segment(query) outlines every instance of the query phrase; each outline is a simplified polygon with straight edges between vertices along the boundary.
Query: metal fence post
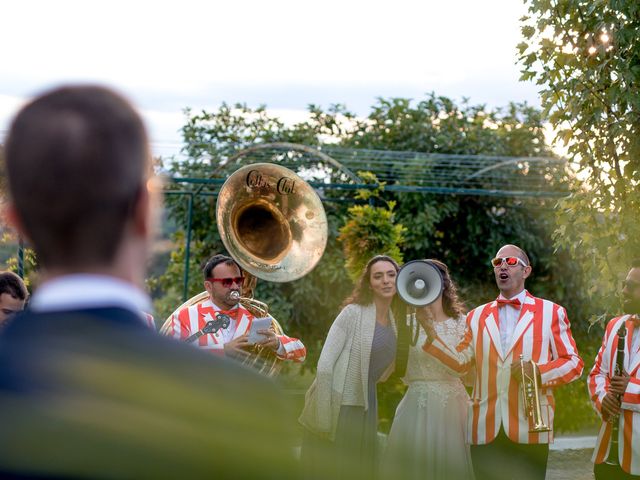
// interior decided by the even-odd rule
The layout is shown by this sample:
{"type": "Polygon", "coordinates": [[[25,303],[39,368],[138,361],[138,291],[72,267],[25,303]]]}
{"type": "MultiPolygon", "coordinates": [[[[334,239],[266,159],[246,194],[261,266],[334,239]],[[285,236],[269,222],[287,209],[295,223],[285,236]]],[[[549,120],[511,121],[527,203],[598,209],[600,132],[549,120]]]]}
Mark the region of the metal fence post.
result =
{"type": "Polygon", "coordinates": [[[183,297],[183,301],[186,301],[188,297],[189,269],[190,269],[190,245],[192,233],[193,205],[194,200],[194,196],[193,192],[189,192],[188,201],[188,218],[187,235],[185,249],[185,261],[184,274],[183,297]]]}

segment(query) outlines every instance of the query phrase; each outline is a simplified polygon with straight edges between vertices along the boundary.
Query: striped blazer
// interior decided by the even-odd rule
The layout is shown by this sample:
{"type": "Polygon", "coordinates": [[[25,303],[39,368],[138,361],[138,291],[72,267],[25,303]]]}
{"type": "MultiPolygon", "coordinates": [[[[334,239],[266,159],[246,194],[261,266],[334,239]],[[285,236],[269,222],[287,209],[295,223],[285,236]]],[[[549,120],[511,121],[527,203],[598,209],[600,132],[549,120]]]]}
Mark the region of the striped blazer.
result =
{"type": "MultiPolygon", "coordinates": [[[[207,322],[214,319],[217,312],[222,311],[209,300],[184,308],[172,316],[170,327],[166,334],[180,340],[184,340],[204,327],[207,322]]],[[[278,357],[284,360],[291,360],[301,363],[306,359],[306,348],[299,339],[278,334],[281,346],[276,353],[278,357]]],[[[224,336],[222,330],[212,334],[205,334],[198,339],[197,344],[200,348],[224,356],[224,336]]],[[[236,306],[237,312],[235,316],[237,326],[232,334],[232,340],[244,334],[249,332],[254,316],[241,306],[236,306]]],[[[233,323],[228,328],[233,329],[233,323]]]]}
{"type": "Polygon", "coordinates": [[[537,298],[527,292],[512,337],[505,352],[501,348],[497,302],[493,301],[470,311],[466,318],[467,326],[465,336],[455,349],[450,349],[438,338],[428,339],[423,348],[428,353],[456,372],[463,373],[475,363],[476,375],[468,413],[468,443],[473,444],[486,444],[494,440],[502,427],[507,435],[513,442],[526,444],[549,443],[553,441],[552,431],[547,433],[529,433],[530,419],[524,410],[520,384],[511,377],[511,364],[520,360],[520,354],[526,360],[532,360],[537,363],[541,374],[541,394],[542,418],[549,427],[553,428],[554,402],[552,387],[573,381],[581,375],[584,363],[578,355],[565,309],[559,305],[545,299],[537,298]]]}
{"type": "MultiPolygon", "coordinates": [[[[621,413],[618,419],[618,450],[621,466],[624,471],[633,475],[640,475],[640,351],[630,354],[634,330],[636,326],[631,315],[625,315],[611,320],[607,325],[602,343],[587,381],[592,403],[596,411],[601,415],[602,401],[609,388],[610,378],[614,373],[616,363],[618,338],[617,332],[621,325],[625,324],[627,332],[625,343],[624,369],[631,377],[622,400],[621,413]]],[[[612,423],[603,421],[598,436],[592,460],[597,464],[604,462],[608,455],[611,442],[612,423]]]]}

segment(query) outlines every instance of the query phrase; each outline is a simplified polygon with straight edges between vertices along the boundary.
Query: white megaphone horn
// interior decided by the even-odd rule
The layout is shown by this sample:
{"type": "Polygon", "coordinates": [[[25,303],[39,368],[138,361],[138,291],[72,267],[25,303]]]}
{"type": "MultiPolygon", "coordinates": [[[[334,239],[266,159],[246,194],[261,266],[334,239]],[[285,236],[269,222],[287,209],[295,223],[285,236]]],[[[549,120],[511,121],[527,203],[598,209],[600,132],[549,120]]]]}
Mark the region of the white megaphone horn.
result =
{"type": "Polygon", "coordinates": [[[408,262],[402,266],[398,273],[396,280],[397,293],[406,303],[415,307],[421,307],[426,306],[432,303],[441,295],[443,288],[443,279],[440,270],[431,262],[427,260],[414,260],[408,262]]]}

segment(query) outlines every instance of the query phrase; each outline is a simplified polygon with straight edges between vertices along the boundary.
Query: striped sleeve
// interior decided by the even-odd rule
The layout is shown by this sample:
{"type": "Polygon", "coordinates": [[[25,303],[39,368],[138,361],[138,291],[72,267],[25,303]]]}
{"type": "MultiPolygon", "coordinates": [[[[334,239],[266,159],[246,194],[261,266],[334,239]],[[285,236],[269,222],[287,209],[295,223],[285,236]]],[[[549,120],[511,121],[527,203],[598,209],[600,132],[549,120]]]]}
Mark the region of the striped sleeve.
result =
{"type": "Polygon", "coordinates": [[[149,327],[151,330],[156,331],[157,329],[154,317],[149,313],[143,312],[145,319],[145,325],[149,327]]]}
{"type": "Polygon", "coordinates": [[[570,324],[566,313],[565,308],[545,300],[542,308],[552,310],[551,339],[551,347],[553,356],[553,360],[545,364],[538,365],[541,375],[541,379],[543,386],[554,386],[568,383],[580,377],[582,373],[584,364],[578,354],[576,345],[571,333],[570,324]]]}
{"type": "Polygon", "coordinates": [[[473,343],[473,332],[469,324],[475,316],[481,312],[474,314],[478,308],[467,315],[467,325],[464,336],[454,350],[448,347],[447,344],[438,337],[431,340],[427,340],[423,346],[423,350],[441,362],[443,365],[459,375],[463,374],[469,371],[473,363],[474,358],[473,343]]]}
{"type": "Polygon", "coordinates": [[[607,347],[609,335],[611,330],[611,325],[615,322],[611,322],[606,330],[602,344],[596,356],[594,365],[588,376],[587,385],[591,402],[597,413],[601,416],[602,402],[609,388],[608,366],[610,363],[610,357],[607,347]]]}
{"type": "Polygon", "coordinates": [[[291,360],[297,363],[303,363],[306,357],[306,348],[302,342],[298,339],[284,335],[279,335],[278,338],[280,342],[280,346],[276,354],[280,359],[287,360],[291,360]]]}
{"type": "Polygon", "coordinates": [[[173,314],[170,323],[169,328],[167,329],[165,334],[178,340],[185,339],[191,334],[189,330],[189,315],[188,308],[184,308],[178,312],[173,314]]]}
{"type": "Polygon", "coordinates": [[[634,411],[636,412],[640,412],[640,379],[633,377],[631,377],[624,394],[622,400],[621,408],[634,411]]]}

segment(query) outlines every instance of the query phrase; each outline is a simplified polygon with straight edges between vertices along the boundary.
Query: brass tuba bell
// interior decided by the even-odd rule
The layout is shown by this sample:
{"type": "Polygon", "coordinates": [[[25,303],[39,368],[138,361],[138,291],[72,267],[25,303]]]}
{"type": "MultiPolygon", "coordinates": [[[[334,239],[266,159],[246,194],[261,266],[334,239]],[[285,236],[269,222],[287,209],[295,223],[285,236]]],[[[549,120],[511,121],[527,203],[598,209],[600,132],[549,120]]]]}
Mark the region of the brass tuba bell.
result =
{"type": "Polygon", "coordinates": [[[257,163],[242,167],[232,174],[223,185],[218,196],[216,217],[220,236],[229,254],[248,272],[260,279],[277,282],[286,282],[298,279],[311,271],[323,255],[327,240],[327,219],[320,199],[311,186],[292,171],[279,165],[266,163],[257,163]]]}
{"type": "MultiPolygon", "coordinates": [[[[234,258],[245,272],[245,279],[239,303],[255,316],[267,316],[268,306],[252,297],[256,278],[277,282],[286,282],[298,279],[311,271],[323,255],[328,235],[328,226],[325,212],[320,199],[312,187],[294,172],[279,165],[267,163],[257,163],[242,167],[227,178],[218,195],[216,217],[219,234],[230,256],[234,258]]],[[[273,375],[278,370],[276,356],[256,348],[248,362],[264,374],[273,375]]],[[[174,313],[183,308],[205,301],[208,297],[208,292],[202,292],[181,305],[174,313]]],[[[277,334],[282,334],[283,330],[277,320],[273,319],[273,326],[277,334]]],[[[173,313],[165,322],[160,332],[168,330],[173,313]]]]}

